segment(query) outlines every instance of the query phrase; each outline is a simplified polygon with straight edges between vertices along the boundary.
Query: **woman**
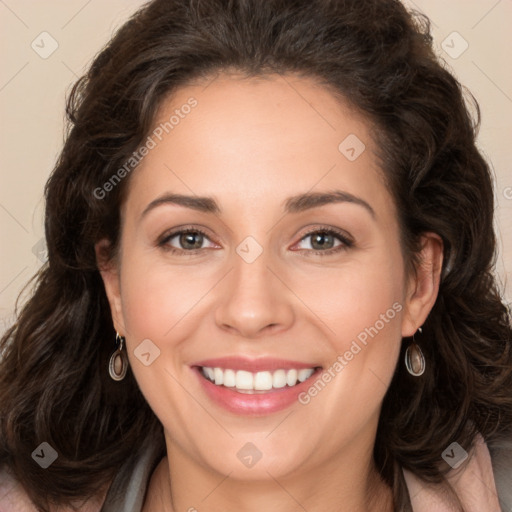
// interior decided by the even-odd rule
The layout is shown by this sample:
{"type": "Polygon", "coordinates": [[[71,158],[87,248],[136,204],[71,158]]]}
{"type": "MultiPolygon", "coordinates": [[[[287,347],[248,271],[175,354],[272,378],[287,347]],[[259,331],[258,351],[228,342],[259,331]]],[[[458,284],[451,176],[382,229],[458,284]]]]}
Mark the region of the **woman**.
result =
{"type": "Polygon", "coordinates": [[[41,510],[167,511],[190,510],[348,510],[352,511],[507,510],[512,428],[511,316],[501,301],[492,272],[495,250],[492,183],[488,167],[475,145],[476,126],[468,112],[459,83],[434,59],[427,19],[410,16],[398,1],[154,0],[124,25],[73,89],[67,111],[72,125],[60,158],[46,188],[46,235],[49,257],[34,294],[2,341],[0,455],[5,475],[41,510]]]}

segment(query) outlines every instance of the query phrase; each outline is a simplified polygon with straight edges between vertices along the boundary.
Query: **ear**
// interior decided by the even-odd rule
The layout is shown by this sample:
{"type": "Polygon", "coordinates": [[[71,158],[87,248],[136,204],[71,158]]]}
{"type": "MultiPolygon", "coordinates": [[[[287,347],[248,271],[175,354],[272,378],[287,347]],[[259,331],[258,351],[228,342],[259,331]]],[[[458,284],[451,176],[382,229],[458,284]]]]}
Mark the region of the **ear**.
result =
{"type": "Polygon", "coordinates": [[[416,269],[412,271],[407,280],[405,303],[404,312],[402,319],[402,336],[407,337],[412,336],[425,321],[434,305],[438,295],[443,259],[443,243],[441,238],[437,234],[428,232],[422,235],[421,240],[421,248],[419,256],[419,263],[416,269]]]}
{"type": "Polygon", "coordinates": [[[118,262],[110,258],[109,253],[111,242],[106,239],[103,239],[95,244],[95,249],[97,265],[103,281],[106,293],[110,306],[113,323],[116,330],[120,335],[124,335],[126,331],[122,311],[119,268],[118,262]]]}

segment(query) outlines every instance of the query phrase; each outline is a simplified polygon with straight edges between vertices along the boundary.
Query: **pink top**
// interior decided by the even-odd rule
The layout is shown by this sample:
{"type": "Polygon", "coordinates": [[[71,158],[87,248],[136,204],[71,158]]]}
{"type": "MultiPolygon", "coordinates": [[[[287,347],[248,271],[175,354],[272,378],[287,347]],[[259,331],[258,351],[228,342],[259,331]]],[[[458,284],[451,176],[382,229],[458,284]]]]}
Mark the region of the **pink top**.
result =
{"type": "MultiPolygon", "coordinates": [[[[447,478],[463,507],[464,512],[501,512],[489,451],[481,435],[475,438],[474,450],[468,462],[448,472],[447,478]]],[[[409,471],[403,470],[409,492],[414,512],[450,512],[461,511],[460,506],[453,497],[438,486],[426,484],[409,471]]]]}

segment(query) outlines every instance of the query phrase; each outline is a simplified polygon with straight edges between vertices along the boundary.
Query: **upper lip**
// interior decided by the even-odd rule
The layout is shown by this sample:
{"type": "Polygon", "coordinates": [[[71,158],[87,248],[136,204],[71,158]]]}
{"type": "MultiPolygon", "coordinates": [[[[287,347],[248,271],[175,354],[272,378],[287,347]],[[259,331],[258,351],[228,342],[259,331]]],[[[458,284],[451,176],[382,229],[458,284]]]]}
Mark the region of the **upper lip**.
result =
{"type": "Polygon", "coordinates": [[[248,371],[253,373],[263,371],[274,371],[280,369],[297,369],[316,368],[321,366],[310,362],[306,363],[297,361],[265,357],[253,359],[239,356],[228,356],[225,357],[202,360],[191,365],[199,367],[209,367],[213,368],[218,367],[223,369],[242,370],[248,371]]]}

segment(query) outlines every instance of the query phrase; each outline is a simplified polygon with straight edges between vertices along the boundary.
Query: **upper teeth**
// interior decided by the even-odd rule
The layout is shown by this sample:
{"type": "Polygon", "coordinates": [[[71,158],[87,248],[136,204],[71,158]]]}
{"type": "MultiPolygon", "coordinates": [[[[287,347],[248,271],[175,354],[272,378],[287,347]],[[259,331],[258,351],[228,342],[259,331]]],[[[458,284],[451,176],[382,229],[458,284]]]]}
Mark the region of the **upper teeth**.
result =
{"type": "Polygon", "coordinates": [[[286,386],[295,386],[297,382],[302,382],[309,378],[315,371],[313,368],[303,369],[288,369],[290,370],[279,369],[273,372],[265,371],[254,373],[242,370],[223,369],[218,367],[213,368],[209,367],[202,367],[202,372],[204,376],[217,385],[223,385],[227,387],[234,387],[238,390],[269,390],[273,388],[282,388],[286,386]]]}

